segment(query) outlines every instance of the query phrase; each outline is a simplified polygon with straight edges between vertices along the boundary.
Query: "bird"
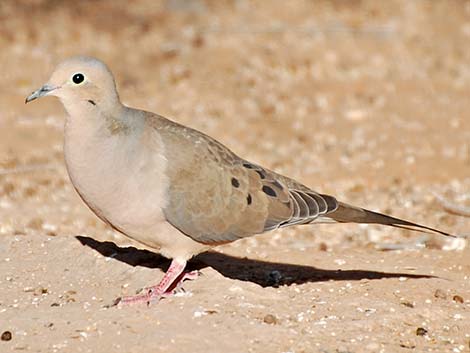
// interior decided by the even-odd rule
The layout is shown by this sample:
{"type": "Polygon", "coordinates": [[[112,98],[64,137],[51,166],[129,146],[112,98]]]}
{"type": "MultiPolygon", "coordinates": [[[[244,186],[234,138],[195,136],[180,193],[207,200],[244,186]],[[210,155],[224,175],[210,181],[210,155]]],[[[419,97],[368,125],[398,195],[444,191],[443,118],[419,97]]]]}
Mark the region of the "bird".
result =
{"type": "Polygon", "coordinates": [[[86,205],[103,221],[125,236],[171,260],[170,266],[159,283],[136,295],[120,297],[115,301],[115,305],[158,302],[161,298],[171,295],[184,280],[198,277],[195,272],[185,272],[186,263],[194,256],[216,246],[280,228],[324,222],[377,224],[450,236],[455,236],[440,230],[344,203],[329,195],[319,193],[295,180],[240,157],[215,139],[195,129],[183,125],[154,113],[129,107],[121,103],[113,74],[105,63],[93,57],[75,56],[65,60],[58,65],[46,83],[27,97],[25,103],[47,96],[59,97],[67,113],[64,129],[64,154],[66,167],[73,186],[86,205]]]}

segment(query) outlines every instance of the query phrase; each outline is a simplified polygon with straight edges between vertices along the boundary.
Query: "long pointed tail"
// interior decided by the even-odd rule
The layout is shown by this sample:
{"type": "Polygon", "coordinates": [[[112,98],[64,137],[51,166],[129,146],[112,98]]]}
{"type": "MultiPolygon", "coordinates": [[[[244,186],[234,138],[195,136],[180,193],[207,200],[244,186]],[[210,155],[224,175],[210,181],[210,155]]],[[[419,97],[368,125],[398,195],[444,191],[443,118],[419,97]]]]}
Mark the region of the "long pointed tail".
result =
{"type": "Polygon", "coordinates": [[[338,222],[345,223],[355,223],[378,224],[385,225],[416,231],[437,233],[442,235],[456,238],[457,236],[436,229],[411,222],[386,215],[365,209],[353,206],[338,201],[338,208],[334,211],[328,214],[326,216],[338,222]]]}

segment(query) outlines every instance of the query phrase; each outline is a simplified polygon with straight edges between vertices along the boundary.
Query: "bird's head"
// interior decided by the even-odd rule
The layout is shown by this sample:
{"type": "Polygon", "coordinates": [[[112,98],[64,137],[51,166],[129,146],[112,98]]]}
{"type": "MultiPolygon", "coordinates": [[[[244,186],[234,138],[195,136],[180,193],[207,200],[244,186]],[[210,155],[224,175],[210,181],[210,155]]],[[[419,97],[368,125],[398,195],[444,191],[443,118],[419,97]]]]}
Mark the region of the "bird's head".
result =
{"type": "Polygon", "coordinates": [[[109,69],[104,63],[97,59],[89,57],[77,56],[68,59],[59,64],[54,71],[47,83],[29,95],[26,99],[26,103],[45,96],[55,96],[60,99],[69,113],[73,112],[75,107],[92,106],[104,111],[108,110],[117,105],[120,105],[113,75],[109,69]]]}

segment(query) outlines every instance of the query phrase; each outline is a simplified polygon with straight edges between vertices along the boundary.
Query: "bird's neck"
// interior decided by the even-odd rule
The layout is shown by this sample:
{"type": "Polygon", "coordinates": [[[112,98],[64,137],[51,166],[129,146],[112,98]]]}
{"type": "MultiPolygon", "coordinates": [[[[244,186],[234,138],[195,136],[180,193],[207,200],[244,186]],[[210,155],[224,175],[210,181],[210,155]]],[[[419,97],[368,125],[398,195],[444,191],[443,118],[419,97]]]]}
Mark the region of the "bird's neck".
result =
{"type": "Polygon", "coordinates": [[[68,114],[66,121],[66,134],[68,131],[72,132],[72,129],[80,131],[82,136],[91,136],[98,135],[101,137],[111,136],[129,133],[129,130],[139,125],[139,121],[138,117],[131,113],[131,110],[122,104],[117,100],[111,104],[106,104],[102,102],[84,99],[79,101],[69,102],[63,99],[62,102],[68,114]]]}
{"type": "Polygon", "coordinates": [[[126,107],[122,105],[115,106],[113,110],[102,110],[98,104],[94,106],[91,104],[75,111],[75,106],[71,109],[67,109],[69,115],[66,119],[64,135],[64,149],[66,153],[66,163],[70,159],[77,161],[81,161],[85,164],[92,160],[101,158],[96,154],[104,151],[108,151],[110,156],[120,149],[131,149],[137,144],[143,130],[145,122],[145,118],[135,110],[126,107]]]}

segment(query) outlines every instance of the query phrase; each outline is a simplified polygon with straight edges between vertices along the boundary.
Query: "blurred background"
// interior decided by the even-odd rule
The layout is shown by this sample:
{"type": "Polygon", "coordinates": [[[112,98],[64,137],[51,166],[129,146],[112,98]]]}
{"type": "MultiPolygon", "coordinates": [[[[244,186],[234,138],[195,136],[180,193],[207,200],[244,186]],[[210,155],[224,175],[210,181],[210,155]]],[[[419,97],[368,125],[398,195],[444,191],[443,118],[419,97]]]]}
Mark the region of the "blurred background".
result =
{"type": "MultiPolygon", "coordinates": [[[[293,177],[321,192],[333,194],[346,201],[458,233],[469,228],[468,218],[448,214],[436,199],[435,192],[462,207],[470,206],[470,49],[470,1],[377,1],[373,0],[285,1],[145,0],[115,1],[1,0],[0,8],[0,234],[24,234],[42,232],[50,235],[86,233],[113,236],[85,207],[75,194],[67,178],[62,158],[62,131],[65,113],[59,101],[49,98],[24,106],[25,96],[46,82],[55,65],[64,58],[76,54],[96,56],[106,62],[114,72],[122,100],[128,105],[156,112],[215,137],[241,156],[293,177]]],[[[318,228],[287,229],[274,237],[280,242],[293,242],[292,237],[282,238],[279,234],[299,234],[295,240],[310,243],[344,244],[345,238],[360,246],[370,242],[396,242],[399,236],[410,237],[409,232],[370,227],[319,228],[332,236],[311,237],[318,228]]]]}
{"type": "Polygon", "coordinates": [[[457,234],[470,235],[470,0],[234,0],[230,1],[204,0],[0,0],[0,328],[1,350],[47,352],[215,352],[408,352],[466,352],[470,346],[470,258],[466,240],[453,241],[437,236],[378,226],[322,225],[289,228],[238,241],[200,256],[204,276],[185,285],[185,296],[165,299],[153,307],[107,308],[117,296],[134,294],[136,290],[155,283],[167,265],[162,258],[109,244],[128,245],[124,238],[106,227],[80,200],[68,179],[62,156],[64,110],[59,101],[49,97],[24,106],[24,98],[47,81],[56,64],[71,55],[94,55],[107,63],[115,74],[121,98],[128,105],[158,113],[213,136],[242,157],[295,178],[319,192],[333,194],[341,200],[457,234]],[[74,239],[81,234],[89,246],[74,239]]]}

